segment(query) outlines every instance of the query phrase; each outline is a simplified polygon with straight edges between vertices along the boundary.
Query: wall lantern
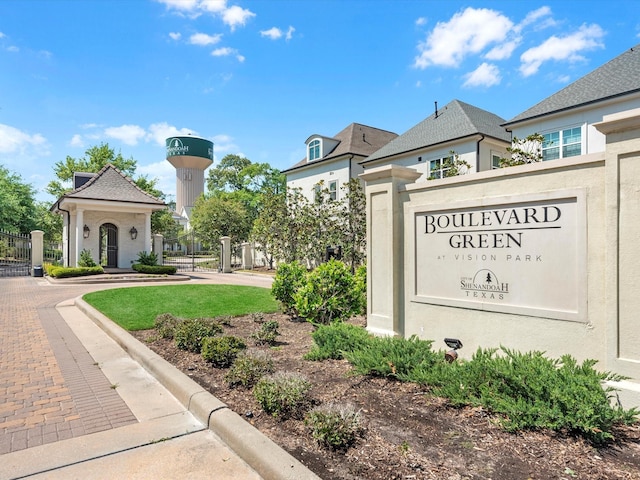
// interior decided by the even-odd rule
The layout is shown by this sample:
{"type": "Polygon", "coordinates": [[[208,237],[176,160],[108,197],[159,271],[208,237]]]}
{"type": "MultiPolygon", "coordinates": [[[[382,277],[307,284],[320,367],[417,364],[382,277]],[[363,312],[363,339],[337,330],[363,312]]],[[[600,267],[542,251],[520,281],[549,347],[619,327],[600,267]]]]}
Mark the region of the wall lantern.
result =
{"type": "Polygon", "coordinates": [[[89,238],[90,232],[90,228],[85,224],[83,228],[83,238],[85,239],[89,238]]]}
{"type": "Polygon", "coordinates": [[[129,232],[131,234],[131,238],[132,240],[136,240],[137,236],[138,233],[136,228],[134,227],[132,227],[129,232]]]}

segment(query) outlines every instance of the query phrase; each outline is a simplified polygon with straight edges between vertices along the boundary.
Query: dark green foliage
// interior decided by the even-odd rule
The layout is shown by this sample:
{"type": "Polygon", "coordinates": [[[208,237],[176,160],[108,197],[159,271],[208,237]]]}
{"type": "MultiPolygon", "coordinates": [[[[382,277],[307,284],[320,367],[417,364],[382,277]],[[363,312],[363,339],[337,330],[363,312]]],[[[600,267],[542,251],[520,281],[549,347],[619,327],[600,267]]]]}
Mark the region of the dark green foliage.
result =
{"type": "Polygon", "coordinates": [[[346,320],[361,310],[359,293],[355,287],[354,277],[343,262],[333,259],[318,267],[307,275],[306,282],[294,293],[295,307],[301,317],[315,324],[328,324],[332,322],[346,320]]]}
{"type": "Polygon", "coordinates": [[[137,264],[149,266],[157,266],[157,254],[154,252],[149,252],[141,251],[138,253],[137,264]]]}
{"type": "Polygon", "coordinates": [[[633,422],[638,412],[633,409],[625,411],[620,407],[611,405],[610,398],[613,388],[603,389],[602,382],[622,378],[607,372],[598,372],[593,368],[597,361],[587,360],[580,364],[571,356],[565,355],[560,360],[545,358],[542,352],[519,353],[502,347],[500,356],[495,349],[479,349],[470,361],[451,365],[434,393],[449,398],[453,405],[479,405],[502,416],[502,426],[509,431],[544,428],[560,431],[566,431],[581,434],[595,443],[601,443],[612,438],[611,428],[616,424],[633,422]]]}
{"type": "Polygon", "coordinates": [[[146,274],[165,275],[172,275],[176,273],[177,269],[175,266],[163,265],[157,265],[153,266],[140,264],[133,264],[132,269],[140,273],[146,274]]]}
{"type": "Polygon", "coordinates": [[[366,315],[367,311],[367,272],[366,263],[356,269],[354,276],[354,285],[355,293],[358,297],[358,307],[359,311],[357,313],[362,315],[366,315]]]}
{"type": "Polygon", "coordinates": [[[165,313],[158,315],[154,321],[154,327],[161,338],[168,339],[173,339],[176,327],[182,320],[170,313],[165,313]]]}
{"type": "Polygon", "coordinates": [[[279,265],[273,282],[271,291],[274,298],[280,302],[286,314],[295,314],[295,302],[294,295],[303,284],[305,280],[307,272],[306,268],[296,261],[279,265]]]}
{"type": "Polygon", "coordinates": [[[262,323],[261,325],[251,336],[255,341],[257,345],[273,344],[279,334],[278,327],[279,329],[279,322],[272,320],[262,323]]]}
{"type": "Polygon", "coordinates": [[[102,274],[105,272],[101,266],[89,267],[67,267],[53,266],[52,268],[48,268],[47,271],[48,275],[57,278],[64,278],[95,275],[102,274]]]}
{"type": "Polygon", "coordinates": [[[304,412],[311,403],[308,395],[312,385],[305,376],[298,373],[281,371],[261,378],[254,388],[254,396],[265,412],[275,417],[301,417],[304,412]]]}
{"type": "Polygon", "coordinates": [[[420,340],[415,335],[408,339],[397,337],[371,337],[361,348],[348,352],[344,351],[344,357],[353,365],[355,374],[393,377],[405,381],[413,381],[413,373],[417,370],[431,369],[437,362],[444,362],[442,356],[431,350],[432,340],[420,340]]]}
{"type": "Polygon", "coordinates": [[[371,337],[364,328],[347,323],[337,322],[330,325],[322,325],[317,330],[312,333],[314,344],[309,352],[305,355],[305,359],[310,360],[319,361],[327,359],[342,359],[344,352],[352,352],[363,347],[371,337]]]}
{"type": "Polygon", "coordinates": [[[333,403],[317,407],[306,415],[305,424],[311,431],[313,438],[318,441],[320,445],[337,450],[346,450],[355,443],[358,437],[362,435],[363,431],[360,414],[353,405],[349,404],[342,405],[333,403]]]}
{"type": "Polygon", "coordinates": [[[208,318],[198,318],[194,319],[185,319],[178,324],[174,331],[174,339],[177,347],[181,349],[196,353],[200,353],[203,339],[207,337],[212,337],[222,332],[220,325],[212,319],[208,318]]]}
{"type": "Polygon", "coordinates": [[[230,386],[241,385],[244,387],[252,387],[258,380],[264,376],[274,372],[274,363],[270,355],[265,351],[254,349],[250,349],[239,353],[230,369],[225,375],[225,379],[230,386]]]}
{"type": "Polygon", "coordinates": [[[81,267],[93,267],[97,266],[96,262],[92,259],[91,251],[86,249],[83,249],[80,254],[80,257],[78,261],[78,266],[81,267]]]}
{"type": "Polygon", "coordinates": [[[201,355],[204,360],[210,363],[215,367],[220,368],[225,368],[230,366],[236,358],[240,351],[246,349],[246,345],[241,338],[233,336],[223,336],[219,337],[206,337],[202,340],[201,355]]]}

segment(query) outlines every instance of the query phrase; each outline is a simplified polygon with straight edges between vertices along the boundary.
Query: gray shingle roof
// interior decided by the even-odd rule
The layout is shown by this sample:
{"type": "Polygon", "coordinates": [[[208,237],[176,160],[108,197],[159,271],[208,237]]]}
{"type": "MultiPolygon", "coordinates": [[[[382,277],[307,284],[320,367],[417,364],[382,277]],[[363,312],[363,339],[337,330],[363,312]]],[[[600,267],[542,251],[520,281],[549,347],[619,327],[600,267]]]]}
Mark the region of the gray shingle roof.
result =
{"type": "Polygon", "coordinates": [[[361,164],[399,154],[479,134],[492,137],[507,142],[511,140],[510,134],[500,125],[504,123],[504,119],[492,113],[457,100],[453,100],[438,112],[438,117],[433,114],[362,161],[361,164]]]}
{"type": "Polygon", "coordinates": [[[162,201],[147,193],[141,189],[131,180],[115,167],[111,164],[107,164],[92,178],[80,187],[64,195],[59,199],[58,203],[63,199],[86,199],[148,204],[160,206],[165,205],[162,201]]]}
{"type": "Polygon", "coordinates": [[[516,123],[546,115],[571,109],[597,102],[640,91],[640,45],[637,45],[600,67],[570,84],[564,88],[508,121],[504,126],[512,125],[516,123]]]}
{"type": "Polygon", "coordinates": [[[284,171],[285,173],[308,165],[316,165],[324,161],[328,161],[344,155],[355,155],[365,157],[379,149],[398,136],[396,133],[391,132],[360,124],[356,123],[351,124],[331,138],[339,142],[333,150],[321,159],[308,162],[306,157],[292,167],[284,171]]]}

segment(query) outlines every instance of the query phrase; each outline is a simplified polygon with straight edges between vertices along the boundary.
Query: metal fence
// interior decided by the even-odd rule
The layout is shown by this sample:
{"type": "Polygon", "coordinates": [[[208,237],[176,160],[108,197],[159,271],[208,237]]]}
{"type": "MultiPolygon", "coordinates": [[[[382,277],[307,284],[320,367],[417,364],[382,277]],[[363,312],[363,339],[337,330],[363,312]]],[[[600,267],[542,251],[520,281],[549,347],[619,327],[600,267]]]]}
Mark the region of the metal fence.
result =
{"type": "Polygon", "coordinates": [[[28,276],[31,272],[31,239],[29,234],[24,235],[0,231],[0,277],[21,276],[28,276]]]}
{"type": "Polygon", "coordinates": [[[163,254],[163,264],[168,265],[175,266],[178,271],[189,272],[195,272],[199,271],[210,272],[218,272],[220,263],[220,249],[218,245],[213,246],[209,245],[192,232],[190,232],[172,239],[164,239],[163,254]]]}

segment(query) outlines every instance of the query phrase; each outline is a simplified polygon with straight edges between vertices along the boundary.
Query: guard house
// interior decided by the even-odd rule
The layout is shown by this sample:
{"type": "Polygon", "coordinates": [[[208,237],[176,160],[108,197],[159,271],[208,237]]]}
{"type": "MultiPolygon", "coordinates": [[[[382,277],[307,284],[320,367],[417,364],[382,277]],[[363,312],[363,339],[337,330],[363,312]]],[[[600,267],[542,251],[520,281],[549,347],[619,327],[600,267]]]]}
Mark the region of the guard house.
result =
{"type": "Polygon", "coordinates": [[[90,173],[74,173],[74,189],[60,197],[51,208],[52,212],[63,215],[63,254],[64,266],[77,267],[81,252],[85,250],[89,251],[94,261],[105,268],[130,268],[141,251],[152,252],[151,215],[153,211],[165,209],[165,203],[143,191],[129,178],[112,165],[108,164],[96,174],[90,173]]]}

